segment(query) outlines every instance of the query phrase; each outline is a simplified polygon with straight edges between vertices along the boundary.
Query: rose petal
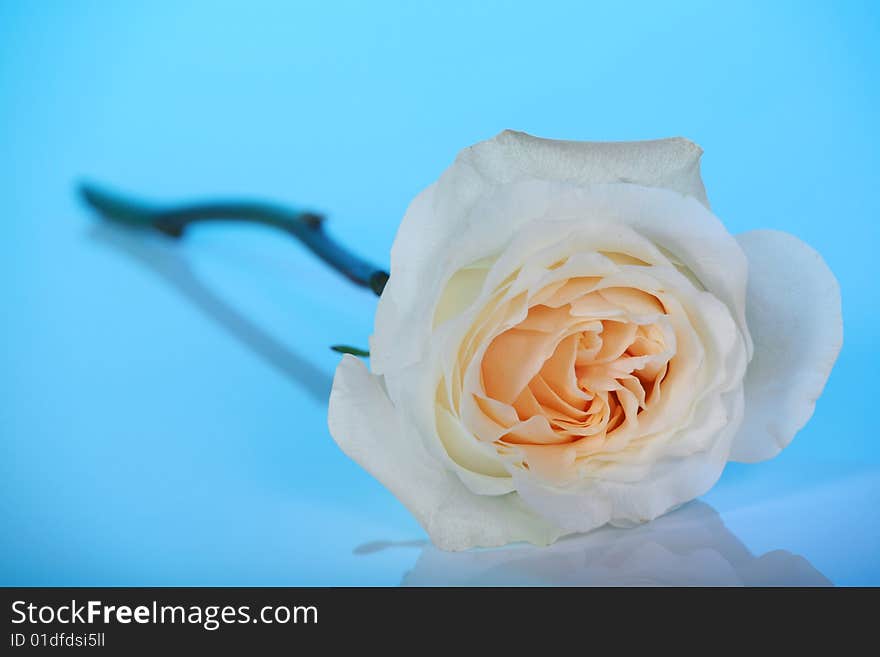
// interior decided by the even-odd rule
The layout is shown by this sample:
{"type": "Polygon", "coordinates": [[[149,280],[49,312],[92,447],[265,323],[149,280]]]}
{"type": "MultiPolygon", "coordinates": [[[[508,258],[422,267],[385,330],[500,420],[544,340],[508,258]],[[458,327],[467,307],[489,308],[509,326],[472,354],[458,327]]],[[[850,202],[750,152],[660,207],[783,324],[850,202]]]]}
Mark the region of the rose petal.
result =
{"type": "Polygon", "coordinates": [[[476,440],[461,427],[460,421],[444,408],[437,406],[437,434],[443,446],[442,457],[471,491],[481,495],[502,495],[513,491],[512,479],[499,462],[494,447],[476,440]]]}
{"type": "Polygon", "coordinates": [[[539,179],[573,183],[579,185],[602,183],[626,182],[672,190],[696,198],[708,208],[708,202],[700,174],[700,159],[703,151],[698,145],[684,138],[672,138],[646,141],[610,142],[563,141],[539,138],[520,132],[506,130],[492,139],[477,144],[463,152],[460,158],[471,163],[482,176],[502,184],[524,179],[539,179]]]}
{"type": "Polygon", "coordinates": [[[748,367],[745,380],[746,411],[743,424],[733,444],[731,458],[738,461],[755,462],[771,458],[781,451],[810,418],[842,345],[843,333],[840,292],[837,280],[818,253],[793,235],[773,230],[755,230],[736,236],[749,260],[747,304],[747,321],[755,346],[753,359],[748,367]]]}
{"type": "Polygon", "coordinates": [[[410,510],[438,547],[449,550],[459,550],[477,546],[488,547],[519,541],[527,541],[541,545],[549,544],[563,534],[524,507],[516,495],[490,496],[472,494],[457,477],[429,454],[416,434],[400,423],[402,415],[396,413],[382,386],[381,378],[371,374],[359,359],[346,354],[337,368],[329,403],[328,420],[331,435],[343,451],[380,481],[410,510]]]}

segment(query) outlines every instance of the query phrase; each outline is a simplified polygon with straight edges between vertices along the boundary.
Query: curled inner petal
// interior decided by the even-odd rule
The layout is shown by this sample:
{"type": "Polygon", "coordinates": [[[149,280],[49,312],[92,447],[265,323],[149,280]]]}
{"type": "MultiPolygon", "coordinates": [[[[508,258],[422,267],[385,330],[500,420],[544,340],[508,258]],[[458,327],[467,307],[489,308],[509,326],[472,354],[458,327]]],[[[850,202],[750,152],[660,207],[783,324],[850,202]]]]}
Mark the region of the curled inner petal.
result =
{"type": "Polygon", "coordinates": [[[542,302],[530,306],[522,319],[494,337],[487,346],[478,367],[483,396],[472,392],[477,407],[499,430],[492,437],[497,444],[512,447],[522,456],[522,466],[559,481],[575,476],[579,458],[601,451],[615,435],[625,432],[636,434],[641,414],[661,398],[664,380],[675,352],[675,340],[665,305],[658,296],[640,289],[621,287],[601,287],[601,277],[580,277],[555,284],[534,296],[542,302]]]}

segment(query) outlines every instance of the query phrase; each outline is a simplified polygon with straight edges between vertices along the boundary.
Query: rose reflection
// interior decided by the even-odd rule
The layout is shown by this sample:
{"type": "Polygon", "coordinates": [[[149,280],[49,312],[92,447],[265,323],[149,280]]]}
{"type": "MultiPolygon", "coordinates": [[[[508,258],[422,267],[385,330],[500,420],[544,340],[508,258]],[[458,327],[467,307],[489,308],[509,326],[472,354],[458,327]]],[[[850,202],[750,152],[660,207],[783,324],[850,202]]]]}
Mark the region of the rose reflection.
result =
{"type": "Polygon", "coordinates": [[[564,539],[549,547],[520,546],[507,548],[454,553],[441,551],[429,545],[423,549],[415,566],[402,580],[403,586],[492,586],[525,585],[550,586],[831,586],[831,582],[802,557],[783,550],[775,550],[756,557],[726,528],[717,512],[706,503],[695,501],[670,514],[635,528],[603,528],[585,535],[564,539]]]}

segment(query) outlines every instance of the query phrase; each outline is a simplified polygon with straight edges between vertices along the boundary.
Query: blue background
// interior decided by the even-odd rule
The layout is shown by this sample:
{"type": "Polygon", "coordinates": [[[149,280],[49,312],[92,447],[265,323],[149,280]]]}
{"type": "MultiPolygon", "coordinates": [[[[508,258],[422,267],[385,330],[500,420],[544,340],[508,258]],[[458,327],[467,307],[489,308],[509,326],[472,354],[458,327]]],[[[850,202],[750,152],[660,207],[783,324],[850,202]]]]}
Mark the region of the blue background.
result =
{"type": "Polygon", "coordinates": [[[731,465],[705,500],[752,553],[789,549],[837,584],[880,584],[880,455],[875,420],[877,258],[880,209],[877,114],[880,97],[880,19],[877,2],[674,3],[458,2],[0,2],[0,278],[3,294],[0,401],[0,583],[33,585],[398,584],[423,551],[424,533],[397,500],[339,452],[326,430],[326,398],[337,359],[329,343],[367,344],[376,298],[340,279],[294,243],[269,230],[238,225],[200,225],[179,245],[100,227],[73,197],[74,183],[84,177],[159,200],[244,195],[327,211],[331,232],[378,263],[386,263],[397,224],[411,198],[440,174],[459,149],[508,127],[554,138],[611,140],[685,135],[705,147],[704,178],[715,210],[733,232],[764,226],[791,231],[820,250],[841,282],[846,343],[814,417],[780,458],[756,466],[731,465]]]}

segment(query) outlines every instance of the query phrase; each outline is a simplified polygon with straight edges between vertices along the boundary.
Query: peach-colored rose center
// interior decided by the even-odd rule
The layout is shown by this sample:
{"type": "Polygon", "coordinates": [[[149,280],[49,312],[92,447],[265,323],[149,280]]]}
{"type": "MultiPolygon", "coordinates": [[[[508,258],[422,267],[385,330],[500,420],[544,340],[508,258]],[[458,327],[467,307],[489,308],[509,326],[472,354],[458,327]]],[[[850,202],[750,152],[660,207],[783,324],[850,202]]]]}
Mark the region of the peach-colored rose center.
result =
{"type": "Polygon", "coordinates": [[[573,455],[597,451],[618,432],[638,424],[639,415],[658,399],[675,349],[663,304],[656,296],[638,289],[615,287],[594,290],[572,297],[579,289],[595,288],[595,279],[571,279],[542,304],[531,307],[524,321],[496,336],[485,353],[480,366],[485,398],[475,397],[483,414],[510,430],[500,438],[500,443],[519,447],[527,467],[559,473],[559,451],[548,446],[566,446],[563,452],[573,455]]]}

